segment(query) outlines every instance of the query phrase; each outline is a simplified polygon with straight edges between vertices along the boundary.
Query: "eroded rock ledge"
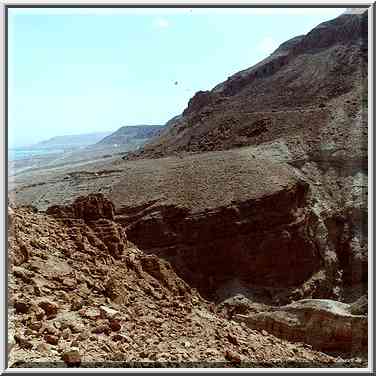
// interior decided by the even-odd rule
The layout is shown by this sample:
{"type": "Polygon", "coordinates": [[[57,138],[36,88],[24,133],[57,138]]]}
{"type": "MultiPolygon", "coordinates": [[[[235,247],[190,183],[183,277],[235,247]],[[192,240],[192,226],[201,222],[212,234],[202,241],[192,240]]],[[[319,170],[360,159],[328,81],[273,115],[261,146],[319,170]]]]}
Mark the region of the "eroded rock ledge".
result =
{"type": "Polygon", "coordinates": [[[261,307],[259,312],[251,313],[247,315],[239,314],[234,315],[233,320],[246,323],[249,328],[260,330],[264,330],[277,336],[293,341],[300,341],[311,345],[315,348],[326,351],[339,350],[346,352],[362,351],[367,347],[368,329],[368,324],[365,307],[367,299],[363,297],[361,302],[356,302],[351,305],[331,300],[315,299],[309,299],[301,300],[285,306],[279,307],[261,307]],[[363,306],[364,310],[359,310],[359,306],[363,306]]]}
{"type": "MultiPolygon", "coordinates": [[[[366,251],[361,259],[347,245],[356,235],[355,229],[347,228],[335,220],[336,212],[318,210],[314,183],[288,164],[259,158],[251,148],[187,156],[183,158],[164,158],[157,161],[139,161],[129,164],[124,177],[112,187],[111,201],[99,194],[79,198],[70,205],[51,207],[46,211],[69,223],[73,233],[77,232],[77,246],[81,247],[80,226],[86,225],[84,242],[104,243],[97,247],[117,258],[121,256],[125,237],[147,254],[153,254],[169,261],[180,277],[210,300],[219,302],[240,292],[263,303],[281,305],[304,298],[320,298],[342,300],[343,285],[366,284],[362,271],[366,266],[366,251]]],[[[352,291],[347,301],[352,301],[365,292],[355,286],[355,297],[352,291]]]]}
{"type": "MultiPolygon", "coordinates": [[[[116,221],[124,226],[129,240],[145,252],[157,255],[170,261],[179,275],[206,297],[216,300],[222,298],[218,294],[218,288],[225,289],[235,279],[240,280],[243,285],[264,287],[268,289],[292,290],[314,277],[314,282],[306,290],[306,297],[334,297],[333,286],[335,281],[337,260],[335,252],[330,252],[325,236],[319,228],[319,218],[313,213],[309,201],[309,185],[292,166],[258,158],[248,150],[236,150],[177,159],[160,159],[158,165],[143,163],[143,174],[130,174],[113,189],[113,200],[122,204],[116,211],[116,221]]],[[[292,297],[281,297],[271,294],[270,298],[287,303],[292,297]]],[[[229,295],[237,292],[228,291],[229,295]]]]}
{"type": "Polygon", "coordinates": [[[110,255],[116,259],[121,258],[123,251],[128,244],[126,235],[123,228],[114,221],[114,207],[113,203],[101,194],[91,194],[84,197],[79,197],[70,205],[55,205],[48,208],[46,213],[60,219],[64,224],[68,226],[71,239],[75,241],[78,250],[85,250],[89,245],[94,246],[104,253],[110,255]]]}
{"type": "Polygon", "coordinates": [[[205,294],[210,294],[219,285],[235,277],[239,278],[250,284],[274,287],[299,285],[318,271],[322,263],[321,255],[308,231],[310,214],[303,205],[308,185],[298,182],[292,188],[278,191],[271,195],[212,209],[205,212],[193,213],[183,208],[155,205],[120,220],[127,230],[128,237],[142,249],[147,252],[153,253],[170,260],[182,276],[205,294]]]}

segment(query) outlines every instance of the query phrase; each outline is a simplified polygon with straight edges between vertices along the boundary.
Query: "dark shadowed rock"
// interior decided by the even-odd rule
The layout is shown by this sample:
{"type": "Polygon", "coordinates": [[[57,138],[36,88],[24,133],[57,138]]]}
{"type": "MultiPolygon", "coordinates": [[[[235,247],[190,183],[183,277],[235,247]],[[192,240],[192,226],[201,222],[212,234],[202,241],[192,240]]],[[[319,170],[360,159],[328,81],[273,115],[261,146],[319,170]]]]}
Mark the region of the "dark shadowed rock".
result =
{"type": "Polygon", "coordinates": [[[81,363],[81,356],[78,350],[73,350],[62,353],[62,356],[61,354],[62,359],[68,367],[79,367],[81,363]]]}
{"type": "Polygon", "coordinates": [[[122,327],[120,321],[116,319],[111,319],[109,322],[109,326],[111,330],[117,332],[115,331],[120,331],[121,327],[122,327]]]}
{"type": "Polygon", "coordinates": [[[105,324],[101,325],[99,325],[95,327],[92,329],[92,333],[99,334],[103,333],[108,334],[109,334],[110,330],[109,326],[105,324]]]}
{"type": "MultiPolygon", "coordinates": [[[[219,285],[236,277],[255,285],[286,287],[300,285],[322,267],[322,258],[309,231],[311,212],[307,205],[308,185],[288,165],[255,158],[247,149],[187,157],[178,160],[160,159],[157,170],[154,163],[143,162],[144,175],[129,175],[118,185],[114,186],[113,199],[123,204],[117,210],[116,220],[126,228],[128,239],[146,252],[167,259],[184,279],[205,294],[213,294],[219,285]]],[[[163,282],[163,266],[150,257],[142,260],[143,269],[163,282]]]]}
{"type": "Polygon", "coordinates": [[[59,337],[57,336],[48,334],[47,336],[46,334],[44,338],[46,342],[52,345],[57,345],[59,341],[59,337]]]}
{"type": "Polygon", "coordinates": [[[38,303],[38,304],[45,312],[47,316],[47,318],[55,317],[57,314],[59,308],[58,304],[48,300],[43,300],[38,303]]]}
{"type": "Polygon", "coordinates": [[[23,313],[23,314],[28,312],[30,308],[30,303],[22,301],[17,301],[14,303],[14,307],[17,313],[23,313]]]}

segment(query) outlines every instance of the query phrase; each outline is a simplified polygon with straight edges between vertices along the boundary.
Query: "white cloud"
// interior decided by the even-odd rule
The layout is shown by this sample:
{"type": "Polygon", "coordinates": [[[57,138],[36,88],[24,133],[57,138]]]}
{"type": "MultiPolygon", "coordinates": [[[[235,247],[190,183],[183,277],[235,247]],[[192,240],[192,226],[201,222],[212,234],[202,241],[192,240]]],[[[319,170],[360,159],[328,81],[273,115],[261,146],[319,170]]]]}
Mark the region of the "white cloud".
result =
{"type": "Polygon", "coordinates": [[[269,54],[276,50],[279,44],[272,38],[272,37],[269,36],[265,37],[260,41],[258,45],[258,49],[263,53],[265,54],[269,54]]]}
{"type": "Polygon", "coordinates": [[[160,28],[165,28],[169,27],[169,23],[166,19],[160,18],[155,21],[156,26],[160,28]]]}

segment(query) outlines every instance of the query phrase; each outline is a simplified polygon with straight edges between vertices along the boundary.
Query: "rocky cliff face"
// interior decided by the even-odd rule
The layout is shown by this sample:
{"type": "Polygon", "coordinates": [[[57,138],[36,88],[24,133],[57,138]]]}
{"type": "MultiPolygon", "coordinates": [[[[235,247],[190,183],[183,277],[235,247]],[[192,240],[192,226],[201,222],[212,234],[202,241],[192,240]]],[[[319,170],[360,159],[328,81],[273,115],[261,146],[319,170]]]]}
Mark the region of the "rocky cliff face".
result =
{"type": "MultiPolygon", "coordinates": [[[[49,176],[48,181],[18,188],[15,194],[18,202],[36,202],[39,207],[71,202],[85,187],[85,194],[101,190],[111,197],[118,210],[117,219],[125,228],[131,240],[149,253],[155,253],[172,261],[181,275],[207,294],[221,295],[218,291],[231,290],[226,284],[237,274],[239,289],[252,285],[274,287],[282,280],[284,288],[302,287],[289,297],[335,297],[348,301],[358,297],[367,289],[367,105],[366,100],[367,13],[355,15],[343,15],[281,45],[273,55],[255,66],[236,74],[210,91],[196,93],[182,116],[172,119],[158,138],[132,157],[140,161],[118,161],[116,165],[101,166],[103,171],[117,171],[107,177],[97,173],[98,167],[88,165],[87,179],[78,183],[70,178],[73,173],[49,176]],[[158,156],[170,155],[180,151],[201,153],[196,155],[153,159],[158,156]],[[294,273],[288,273],[289,268],[294,268],[294,273]],[[209,149],[217,152],[202,153],[209,149]],[[233,148],[252,144],[246,148],[233,148]]],[[[274,300],[278,294],[270,292],[274,300]]]]}
{"type": "Polygon", "coordinates": [[[251,148],[239,150],[203,154],[182,158],[172,158],[128,163],[128,169],[122,181],[114,185],[111,197],[119,205],[114,219],[125,228],[129,239],[145,252],[157,255],[170,261],[179,275],[209,299],[219,300],[245,290],[255,299],[279,304],[303,297],[315,297],[338,298],[342,287],[340,266],[335,247],[335,239],[330,239],[327,228],[312,207],[310,185],[296,169],[286,164],[256,157],[257,150],[251,148]]]}
{"type": "Polygon", "coordinates": [[[117,219],[126,228],[129,238],[146,252],[155,254],[171,261],[180,275],[203,294],[215,299],[218,287],[237,278],[246,285],[254,285],[260,287],[281,289],[302,284],[323,266],[323,259],[313,237],[310,233],[310,214],[305,202],[308,187],[303,183],[297,182],[290,187],[278,190],[269,195],[263,196],[208,209],[202,212],[196,212],[173,206],[157,204],[151,205],[142,210],[132,209],[123,209],[117,219]]]}
{"type": "MultiPolygon", "coordinates": [[[[99,226],[103,221],[115,228],[116,224],[104,215],[94,220],[67,216],[74,211],[73,206],[69,210],[53,211],[51,215],[37,213],[29,208],[16,208],[8,213],[11,219],[9,240],[10,266],[8,273],[9,287],[9,311],[8,346],[10,367],[127,367],[131,366],[158,367],[174,367],[183,365],[187,367],[231,367],[235,366],[252,367],[311,366],[316,364],[322,366],[365,366],[364,362],[345,361],[309,348],[305,345],[292,343],[233,321],[229,321],[216,311],[214,306],[201,298],[199,294],[178,277],[169,263],[153,255],[147,255],[126,240],[125,234],[119,241],[124,247],[118,259],[114,259],[109,251],[103,244],[107,244],[106,237],[113,233],[99,226]],[[103,230],[93,232],[92,223],[103,230]]],[[[84,213],[87,207],[92,214],[95,201],[98,213],[103,213],[100,208],[109,203],[103,197],[96,195],[77,200],[84,213]]]]}
{"type": "Polygon", "coordinates": [[[256,154],[271,160],[282,160],[299,170],[310,187],[309,194],[310,207],[316,217],[319,242],[328,246],[340,266],[343,284],[343,299],[351,299],[359,295],[359,290],[365,289],[367,277],[367,139],[368,135],[367,114],[367,58],[368,54],[367,13],[361,14],[346,14],[318,26],[306,35],[299,36],[281,45],[272,55],[255,66],[233,75],[210,91],[199,92],[190,101],[182,116],[170,122],[164,131],[141,150],[129,155],[127,159],[152,158],[169,155],[238,148],[247,145],[253,145],[256,154]]]}

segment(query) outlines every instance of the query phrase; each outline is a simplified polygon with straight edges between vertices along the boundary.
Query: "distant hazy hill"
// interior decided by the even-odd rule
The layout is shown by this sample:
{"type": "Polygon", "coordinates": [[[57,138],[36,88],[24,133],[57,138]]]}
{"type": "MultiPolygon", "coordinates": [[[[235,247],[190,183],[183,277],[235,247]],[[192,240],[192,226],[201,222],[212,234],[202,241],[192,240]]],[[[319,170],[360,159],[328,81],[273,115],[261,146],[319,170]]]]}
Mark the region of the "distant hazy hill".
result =
{"type": "Polygon", "coordinates": [[[32,146],[38,148],[52,148],[56,147],[57,148],[61,147],[68,148],[86,146],[94,144],[110,134],[110,132],[96,132],[98,133],[93,133],[74,135],[56,136],[44,141],[42,141],[32,146]]]}
{"type": "Polygon", "coordinates": [[[164,127],[161,125],[137,125],[135,126],[123,126],[113,133],[104,138],[96,144],[99,145],[112,145],[137,144],[141,144],[159,134],[159,131],[164,127]]]}

